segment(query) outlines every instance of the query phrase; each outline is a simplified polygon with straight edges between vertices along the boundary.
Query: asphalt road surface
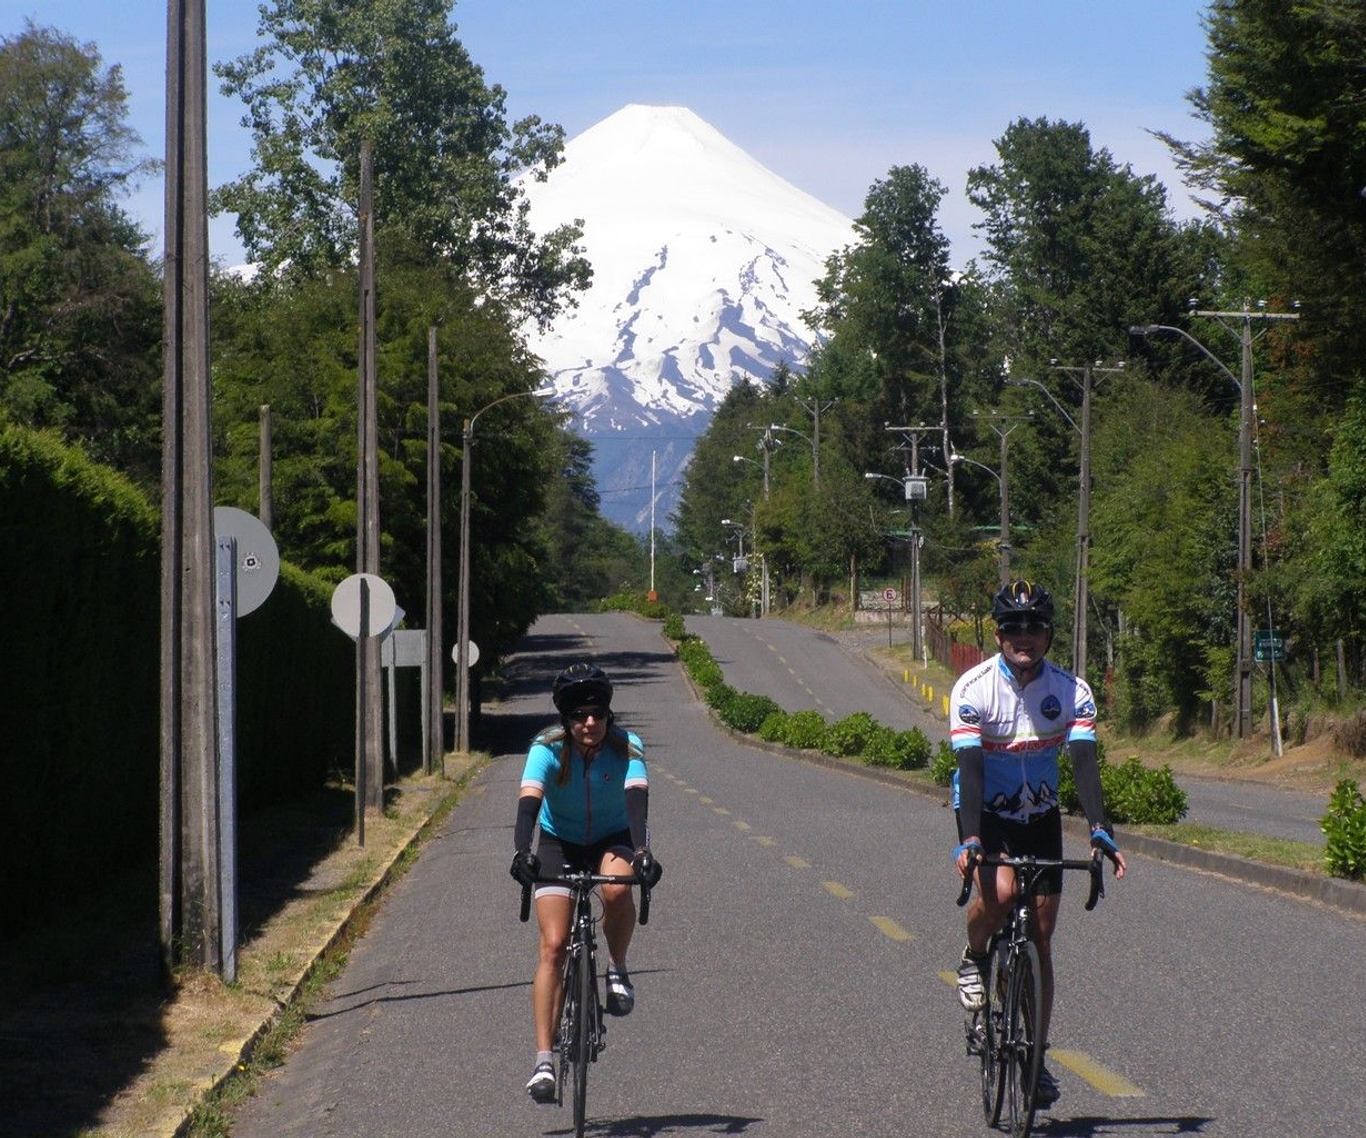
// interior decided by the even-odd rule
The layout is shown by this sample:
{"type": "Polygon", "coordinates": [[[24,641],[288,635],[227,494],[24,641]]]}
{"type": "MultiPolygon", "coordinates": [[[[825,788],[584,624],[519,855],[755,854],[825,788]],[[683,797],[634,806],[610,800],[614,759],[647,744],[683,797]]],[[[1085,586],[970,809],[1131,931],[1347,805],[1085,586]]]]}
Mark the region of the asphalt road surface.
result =
{"type": "MultiPolygon", "coordinates": [[[[542,618],[511,665],[513,695],[495,717],[509,740],[381,907],[284,1067],[237,1114],[235,1138],[560,1135],[570,1129],[569,1109],[534,1105],[522,1091],[534,1058],[528,993],[536,946],[535,926],[517,923],[518,889],[507,875],[517,789],[527,738],[549,719],[548,682],[561,666],[591,654],[618,679],[617,709],[647,743],[654,847],[665,867],[649,926],[639,930],[629,958],[639,1002],[630,1018],[608,1020],[608,1048],[590,1073],[588,1134],[640,1138],[873,1136],[956,1138],[983,1134],[976,1067],[964,1056],[961,1013],[948,980],[964,938],[951,866],[952,820],[936,801],[848,773],[751,748],[719,732],[690,694],[658,626],[620,614],[542,618]]],[[[1366,1049],[1362,1049],[1360,994],[1366,987],[1363,922],[1261,890],[1132,855],[1128,879],[1112,885],[1096,913],[1084,914],[1080,886],[1068,889],[1057,944],[1059,987],[1051,1061],[1064,1095],[1037,1130],[1042,1136],[1285,1135],[1307,1138],[1366,1133],[1366,1049]]]]}
{"type": "MultiPolygon", "coordinates": [[[[762,621],[690,615],[686,628],[704,639],[734,687],[773,698],[789,712],[812,707],[833,720],[863,709],[881,722],[899,729],[919,726],[933,742],[947,737],[947,723],[928,714],[918,699],[899,689],[858,650],[886,642],[883,632],[872,625],[838,637],[776,619],[762,621]]],[[[1186,821],[1321,846],[1326,844],[1320,823],[1327,809],[1328,795],[1296,792],[1248,780],[1214,780],[1182,776],[1178,780],[1189,800],[1186,821]]]]}

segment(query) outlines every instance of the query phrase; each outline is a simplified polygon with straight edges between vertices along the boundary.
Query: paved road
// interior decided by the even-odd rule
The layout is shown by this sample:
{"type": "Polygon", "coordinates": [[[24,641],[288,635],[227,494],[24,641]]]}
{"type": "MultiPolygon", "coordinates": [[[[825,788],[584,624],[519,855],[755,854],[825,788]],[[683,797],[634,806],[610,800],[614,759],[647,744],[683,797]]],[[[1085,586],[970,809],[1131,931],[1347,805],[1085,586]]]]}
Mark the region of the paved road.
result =
{"type": "MultiPolygon", "coordinates": [[[[243,1108],[231,1132],[238,1138],[462,1135],[486,1138],[565,1133],[568,1111],[532,1105],[521,1088],[531,1066],[529,990],[536,934],[516,921],[517,890],[506,875],[523,741],[546,717],[548,680],[563,663],[592,652],[620,681],[617,707],[647,741],[656,850],[667,867],[651,924],[638,933],[631,960],[641,1002],[633,1016],[609,1022],[609,1046],[589,1081],[590,1134],[597,1136],[903,1137],[966,1138],[983,1134],[975,1072],[961,1050],[961,1016],[946,978],[963,940],[945,848],[952,823],[935,801],[852,775],[753,749],[717,732],[686,690],[657,626],[619,615],[541,619],[512,666],[513,694],[497,717],[521,743],[491,763],[381,908],[284,1068],[243,1108]]],[[[1040,1134],[1137,1138],[1184,1133],[1223,1138],[1279,1133],[1304,1138],[1366,1133],[1366,1052],[1360,1046],[1359,1003],[1342,995],[1366,990],[1363,924],[1313,906],[1134,855],[1129,879],[1114,886],[1096,914],[1083,914],[1079,888],[1068,892],[1058,946],[1061,987],[1053,1045],[1065,1096],[1040,1134]]]]}
{"type": "MultiPolygon", "coordinates": [[[[814,707],[833,720],[863,709],[880,721],[899,728],[918,726],[934,741],[948,737],[944,719],[934,718],[916,696],[899,688],[867,656],[864,649],[886,643],[883,633],[870,626],[836,637],[810,628],[773,619],[761,621],[720,617],[687,617],[688,630],[704,638],[734,687],[771,697],[788,711],[814,707]]],[[[1296,792],[1257,782],[1181,777],[1178,781],[1187,795],[1189,811],[1186,820],[1232,831],[1240,831],[1323,846],[1326,840],[1319,826],[1327,808],[1328,795],[1296,792]]]]}

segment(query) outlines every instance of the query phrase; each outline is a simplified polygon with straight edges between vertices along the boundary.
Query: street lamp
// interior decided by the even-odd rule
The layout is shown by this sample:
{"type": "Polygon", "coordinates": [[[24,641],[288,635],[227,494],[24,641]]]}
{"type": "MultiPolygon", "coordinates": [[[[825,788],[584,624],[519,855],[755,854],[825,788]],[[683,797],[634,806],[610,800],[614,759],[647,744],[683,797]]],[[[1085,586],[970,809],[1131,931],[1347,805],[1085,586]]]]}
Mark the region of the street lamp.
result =
{"type": "Polygon", "coordinates": [[[819,488],[820,478],[819,453],[817,443],[815,439],[801,431],[796,429],[775,424],[770,424],[768,430],[794,434],[804,439],[811,444],[813,460],[813,485],[819,488]]]}
{"type": "Polygon", "coordinates": [[[1004,463],[1000,474],[985,464],[953,451],[949,456],[949,464],[965,463],[976,466],[990,474],[998,483],[1000,494],[999,549],[999,574],[1000,582],[1003,586],[1009,582],[1009,539],[1008,484],[1004,463]]]}
{"type": "Polygon", "coordinates": [[[469,639],[470,531],[471,470],[475,422],[484,412],[512,399],[524,397],[547,397],[554,394],[553,389],[539,389],[530,391],[517,391],[499,397],[479,409],[464,422],[462,459],[460,537],[456,655],[457,659],[456,728],[456,752],[467,752],[469,741],[469,686],[470,646],[469,639]]]}
{"type": "Polygon", "coordinates": [[[926,481],[923,476],[906,474],[901,479],[874,472],[864,472],[865,480],[885,480],[901,485],[908,508],[908,517],[911,546],[911,565],[912,655],[918,658],[923,655],[922,640],[921,585],[920,572],[920,551],[922,540],[919,528],[915,523],[913,502],[925,499],[926,481]]]}
{"type": "Polygon", "coordinates": [[[1135,325],[1129,328],[1130,335],[1147,336],[1162,332],[1176,334],[1192,345],[1217,366],[1240,391],[1239,448],[1240,453],[1236,679],[1236,734],[1239,739],[1251,737],[1253,648],[1251,614],[1247,611],[1246,592],[1252,567],[1251,544],[1252,522],[1252,431],[1253,425],[1252,320],[1299,320],[1299,315],[1259,311],[1224,312],[1195,310],[1192,305],[1192,315],[1240,322],[1241,378],[1237,376],[1204,344],[1180,327],[1160,324],[1135,325]]]}
{"type": "MultiPolygon", "coordinates": [[[[764,454],[764,460],[761,464],[756,460],[740,455],[733,455],[733,463],[749,463],[761,467],[763,471],[763,489],[765,502],[769,497],[769,448],[760,441],[760,448],[764,454]]],[[[767,616],[770,610],[770,587],[766,553],[759,553],[761,569],[761,592],[760,611],[762,616],[767,616]]],[[[757,545],[757,528],[754,541],[757,545]]]]}
{"type": "Polygon", "coordinates": [[[1078,516],[1072,651],[1072,667],[1077,675],[1085,677],[1088,657],[1089,559],[1090,538],[1089,527],[1089,510],[1091,479],[1091,421],[1093,378],[1094,374],[1116,374],[1124,370],[1123,360],[1111,369],[1089,364],[1079,368],[1059,365],[1055,359],[1050,366],[1055,370],[1067,373],[1081,372],[1082,378],[1078,385],[1082,392],[1081,424],[1079,425],[1045,385],[1032,378],[1006,378],[1005,383],[1011,386],[1033,385],[1043,392],[1080,438],[1078,516]]]}

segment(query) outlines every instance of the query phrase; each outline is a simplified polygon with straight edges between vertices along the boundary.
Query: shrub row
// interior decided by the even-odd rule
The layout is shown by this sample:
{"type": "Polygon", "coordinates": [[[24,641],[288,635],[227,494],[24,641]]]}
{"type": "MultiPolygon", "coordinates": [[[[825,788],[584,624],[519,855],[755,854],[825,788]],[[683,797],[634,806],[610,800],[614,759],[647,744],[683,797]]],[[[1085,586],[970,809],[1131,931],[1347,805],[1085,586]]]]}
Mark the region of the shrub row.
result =
{"type": "Polygon", "coordinates": [[[692,680],[703,691],[705,700],[725,725],[739,732],[798,749],[817,750],[833,756],[853,758],[872,766],[909,770],[924,768],[932,750],[928,738],[918,729],[899,731],[877,722],[867,712],[859,712],[829,724],[819,712],[810,709],[789,713],[768,697],[740,691],[726,683],[721,668],[702,639],[685,632],[682,617],[672,613],[665,618],[664,635],[675,641],[677,653],[692,680]]]}

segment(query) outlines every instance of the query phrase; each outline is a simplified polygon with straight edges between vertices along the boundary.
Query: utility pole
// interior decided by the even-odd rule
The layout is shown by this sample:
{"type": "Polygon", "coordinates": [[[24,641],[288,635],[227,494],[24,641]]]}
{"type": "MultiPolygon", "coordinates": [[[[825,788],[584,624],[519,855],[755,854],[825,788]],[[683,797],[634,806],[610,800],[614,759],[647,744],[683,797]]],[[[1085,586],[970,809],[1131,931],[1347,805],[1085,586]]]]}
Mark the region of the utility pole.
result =
{"type": "Polygon", "coordinates": [[[212,504],[211,417],[208,302],[209,260],[207,217],[206,106],[206,33],[204,0],[169,0],[167,34],[167,108],[164,287],[160,686],[160,940],[162,976],[168,983],[178,964],[222,970],[219,777],[215,602],[215,543],[212,504]]]}
{"type": "MultiPolygon", "coordinates": [[[[999,581],[1003,585],[1008,584],[1010,576],[1009,501],[1008,464],[1008,437],[1020,422],[1032,418],[1032,413],[1021,415],[1011,415],[993,411],[988,414],[973,411],[973,417],[987,422],[999,438],[999,471],[996,475],[1000,491],[999,581]],[[1005,428],[997,424],[1010,423],[1005,428]]],[[[982,467],[990,472],[990,467],[982,467]]]]}
{"type": "Polygon", "coordinates": [[[1095,375],[1105,376],[1122,373],[1125,366],[1122,361],[1113,367],[1100,367],[1099,363],[1074,366],[1059,365],[1055,359],[1049,364],[1052,370],[1068,374],[1079,386],[1082,394],[1081,423],[1079,427],[1073,422],[1080,435],[1079,464],[1079,489],[1072,651],[1073,672],[1085,679],[1088,661],[1089,553],[1090,544],[1089,511],[1091,484],[1092,403],[1095,375]],[[1074,379],[1079,373],[1080,381],[1074,379]]]}
{"type": "Polygon", "coordinates": [[[259,409],[259,483],[258,487],[259,519],[268,531],[273,529],[273,453],[271,408],[269,404],[262,404],[259,409]]]}
{"type": "Polygon", "coordinates": [[[835,405],[835,400],[822,401],[814,397],[809,403],[799,397],[795,397],[797,402],[813,417],[813,436],[812,440],[813,458],[813,484],[815,488],[819,488],[820,480],[820,417],[822,413],[835,405]]]}
{"type": "MultiPolygon", "coordinates": [[[[360,144],[360,233],[359,362],[357,572],[379,576],[380,567],[379,503],[374,255],[373,184],[373,145],[368,139],[360,144]]],[[[381,686],[381,636],[357,637],[357,664],[356,803],[359,820],[366,809],[381,810],[383,805],[383,694],[381,686]]],[[[363,820],[358,827],[358,838],[363,845],[363,820]]]]}
{"type": "Polygon", "coordinates": [[[925,479],[921,469],[918,450],[920,436],[938,429],[921,424],[917,427],[884,425],[885,430],[901,434],[910,450],[910,459],[903,480],[904,492],[907,503],[911,548],[911,573],[912,655],[917,658],[923,657],[923,634],[920,559],[922,539],[914,502],[925,499],[926,493],[925,479]]]}
{"type": "Polygon", "coordinates": [[[1254,321],[1298,321],[1299,313],[1273,313],[1264,311],[1264,302],[1254,311],[1245,303],[1242,311],[1191,310],[1192,315],[1216,320],[1239,339],[1241,359],[1239,437],[1240,470],[1239,475],[1239,527],[1238,550],[1236,687],[1236,737],[1249,739],[1252,734],[1252,678],[1254,662],[1252,615],[1248,610],[1247,591],[1252,568],[1252,440],[1255,410],[1252,351],[1254,340],[1252,325],[1254,321]]]}
{"type": "Polygon", "coordinates": [[[443,766],[444,742],[442,707],[444,691],[443,675],[441,483],[440,475],[441,453],[439,410],[439,381],[437,328],[428,327],[427,457],[426,634],[426,667],[427,687],[424,693],[424,769],[427,774],[433,773],[443,766]]]}

